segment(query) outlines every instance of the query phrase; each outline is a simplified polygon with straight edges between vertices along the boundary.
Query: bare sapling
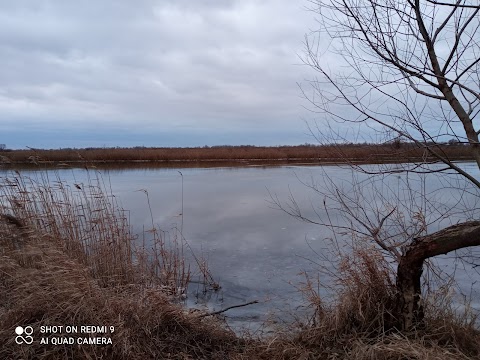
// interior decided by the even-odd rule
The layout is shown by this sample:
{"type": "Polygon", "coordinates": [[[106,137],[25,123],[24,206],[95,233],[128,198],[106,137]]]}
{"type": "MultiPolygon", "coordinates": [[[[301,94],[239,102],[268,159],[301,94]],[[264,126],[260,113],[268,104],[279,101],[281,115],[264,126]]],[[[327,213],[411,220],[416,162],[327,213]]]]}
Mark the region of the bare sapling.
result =
{"type": "MultiPolygon", "coordinates": [[[[316,124],[309,128],[320,143],[336,143],[339,153],[344,142],[363,141],[390,144],[401,150],[403,143],[424,150],[425,158],[402,164],[369,166],[352,162],[345,156],[345,164],[365,175],[382,177],[398,174],[432,174],[438,179],[450,179],[451,174],[458,174],[457,178],[451,181],[448,188],[462,193],[460,202],[465,204],[468,197],[478,199],[480,186],[478,171],[480,167],[480,150],[478,121],[480,106],[479,55],[480,7],[477,2],[465,0],[453,1],[331,1],[311,0],[309,9],[318,16],[318,28],[305,37],[305,55],[302,59],[316,74],[316,78],[301,88],[310,108],[316,117],[316,124]],[[442,148],[446,143],[459,144],[469,151],[476,166],[476,170],[456,162],[442,148]]],[[[400,246],[390,241],[392,237],[379,238],[394,218],[406,214],[398,209],[398,203],[376,209],[375,221],[369,222],[373,214],[357,214],[352,206],[350,193],[334,190],[335,199],[343,210],[380,250],[397,261],[396,284],[398,295],[396,313],[398,328],[408,332],[422,326],[423,321],[421,281],[425,260],[461,249],[480,245],[480,238],[477,231],[479,214],[476,207],[452,207],[439,216],[433,206],[431,184],[426,182],[424,191],[416,195],[423,198],[424,206],[405,218],[415,221],[416,213],[428,220],[422,232],[410,234],[400,246]],[[446,213],[454,214],[448,222],[446,213]]],[[[445,199],[435,204],[443,209],[451,206],[445,199]]],[[[364,208],[366,203],[354,204],[364,208]]]]}

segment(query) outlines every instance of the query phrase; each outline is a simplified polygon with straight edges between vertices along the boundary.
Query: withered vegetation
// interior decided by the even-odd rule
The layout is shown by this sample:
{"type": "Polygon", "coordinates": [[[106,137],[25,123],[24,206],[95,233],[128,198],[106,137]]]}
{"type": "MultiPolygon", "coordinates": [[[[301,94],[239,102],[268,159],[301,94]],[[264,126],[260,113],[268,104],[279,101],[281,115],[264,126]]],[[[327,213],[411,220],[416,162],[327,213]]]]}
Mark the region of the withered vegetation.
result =
{"type": "MultiPolygon", "coordinates": [[[[304,145],[294,146],[223,146],[179,148],[168,148],[164,147],[152,148],[147,147],[121,148],[60,149],[54,150],[35,149],[4,151],[0,153],[0,164],[8,165],[23,164],[49,164],[53,165],[64,164],[114,163],[131,162],[152,162],[156,163],[181,162],[240,162],[250,161],[254,163],[269,162],[293,162],[298,161],[320,163],[337,163],[352,162],[359,163],[408,162],[433,159],[425,148],[413,143],[404,143],[400,141],[394,141],[389,143],[379,144],[304,145]]],[[[453,142],[444,144],[436,144],[437,151],[450,160],[472,160],[473,156],[469,147],[460,143],[453,142]]]]}

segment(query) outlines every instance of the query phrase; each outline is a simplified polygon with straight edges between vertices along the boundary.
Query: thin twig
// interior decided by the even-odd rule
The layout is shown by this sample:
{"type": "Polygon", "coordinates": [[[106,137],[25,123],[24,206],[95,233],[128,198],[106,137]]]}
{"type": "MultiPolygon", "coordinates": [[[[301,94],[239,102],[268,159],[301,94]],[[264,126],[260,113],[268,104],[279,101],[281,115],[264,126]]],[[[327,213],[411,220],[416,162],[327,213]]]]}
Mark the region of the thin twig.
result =
{"type": "Polygon", "coordinates": [[[254,304],[259,303],[258,299],[244,304],[230,306],[222,310],[206,313],[199,316],[201,318],[215,315],[220,314],[234,308],[237,308],[246,306],[254,304]]]}

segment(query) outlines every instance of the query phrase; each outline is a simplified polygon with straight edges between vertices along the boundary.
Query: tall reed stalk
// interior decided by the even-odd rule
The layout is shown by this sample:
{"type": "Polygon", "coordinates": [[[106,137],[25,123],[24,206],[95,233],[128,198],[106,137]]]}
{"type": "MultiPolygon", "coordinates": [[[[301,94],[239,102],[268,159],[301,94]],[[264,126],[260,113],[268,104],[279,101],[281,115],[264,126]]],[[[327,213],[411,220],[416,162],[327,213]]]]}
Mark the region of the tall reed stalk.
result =
{"type": "Polygon", "coordinates": [[[146,229],[139,240],[139,236],[133,233],[128,216],[128,212],[123,209],[102,177],[97,173],[93,176],[89,171],[85,182],[68,182],[61,179],[59,175],[51,172],[36,172],[29,176],[25,176],[16,171],[0,178],[0,213],[13,216],[31,230],[54,241],[55,246],[88,268],[92,277],[96,279],[101,286],[133,285],[148,288],[154,287],[164,290],[171,295],[183,295],[190,278],[190,270],[185,260],[181,238],[176,232],[171,234],[157,230],[152,220],[152,228],[146,229]]]}

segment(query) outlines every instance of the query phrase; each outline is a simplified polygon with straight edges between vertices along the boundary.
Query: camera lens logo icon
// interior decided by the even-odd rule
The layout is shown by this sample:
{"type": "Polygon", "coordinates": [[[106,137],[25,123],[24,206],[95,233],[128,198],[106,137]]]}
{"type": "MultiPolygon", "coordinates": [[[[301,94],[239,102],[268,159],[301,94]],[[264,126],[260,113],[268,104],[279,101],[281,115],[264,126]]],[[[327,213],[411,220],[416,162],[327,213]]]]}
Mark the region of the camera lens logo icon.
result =
{"type": "Polygon", "coordinates": [[[18,326],[17,328],[16,326],[15,332],[17,335],[15,338],[15,342],[18,344],[24,344],[22,343],[28,344],[32,344],[33,342],[33,337],[31,336],[33,333],[33,328],[30,326],[26,326],[24,329],[22,326],[18,326]]]}

